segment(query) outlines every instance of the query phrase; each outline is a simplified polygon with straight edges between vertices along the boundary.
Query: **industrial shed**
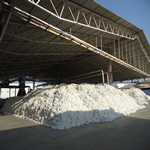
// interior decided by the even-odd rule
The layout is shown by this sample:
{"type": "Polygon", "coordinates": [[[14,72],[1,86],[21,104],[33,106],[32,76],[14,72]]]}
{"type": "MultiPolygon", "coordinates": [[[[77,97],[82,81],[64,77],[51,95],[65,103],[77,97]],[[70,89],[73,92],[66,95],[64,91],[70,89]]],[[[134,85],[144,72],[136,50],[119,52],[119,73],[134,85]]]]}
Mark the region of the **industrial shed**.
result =
{"type": "Polygon", "coordinates": [[[150,77],[150,47],[142,30],[133,25],[122,18],[111,12],[95,2],[91,0],[69,0],[65,1],[61,0],[43,0],[45,1],[28,0],[16,1],[2,0],[0,9],[1,15],[0,53],[0,80],[3,82],[9,79],[19,78],[23,76],[28,76],[32,80],[37,79],[48,82],[57,81],[68,83],[99,83],[108,81],[110,84],[114,81],[120,81],[150,77]]]}
{"type": "Polygon", "coordinates": [[[142,93],[139,89],[131,94],[126,94],[121,90],[109,85],[94,85],[97,83],[105,83],[112,84],[112,82],[150,77],[150,47],[142,30],[140,29],[91,0],[0,0],[0,88],[9,88],[9,96],[13,95],[14,97],[7,99],[3,99],[0,94],[0,150],[13,149],[17,150],[24,149],[48,149],[83,150],[104,149],[127,150],[131,149],[150,150],[150,119],[150,105],[149,107],[150,97],[142,93]],[[25,79],[33,81],[33,90],[35,86],[35,81],[44,81],[51,84],[64,83],[68,84],[50,85],[32,91],[24,97],[16,96],[17,88],[22,92],[31,85],[25,86],[25,79]],[[10,83],[19,80],[19,86],[15,85],[11,86],[10,83]],[[83,84],[70,84],[68,83],[85,83],[83,84]]]}

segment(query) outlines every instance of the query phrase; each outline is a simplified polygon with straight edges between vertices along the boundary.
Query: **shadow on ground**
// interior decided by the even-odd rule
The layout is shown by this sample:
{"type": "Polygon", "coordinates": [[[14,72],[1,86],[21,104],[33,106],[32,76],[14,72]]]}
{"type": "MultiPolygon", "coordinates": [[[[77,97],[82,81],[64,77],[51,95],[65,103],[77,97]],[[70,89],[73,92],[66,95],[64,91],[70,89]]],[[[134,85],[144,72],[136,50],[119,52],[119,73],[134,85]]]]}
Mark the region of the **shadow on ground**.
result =
{"type": "Polygon", "coordinates": [[[34,149],[39,150],[46,150],[44,149],[51,150],[88,150],[150,150],[150,105],[148,107],[133,114],[127,117],[119,118],[113,122],[107,123],[98,123],[85,125],[61,131],[52,129],[41,125],[36,124],[27,120],[18,118],[11,115],[2,115],[1,113],[0,120],[0,150],[19,150],[26,149],[30,150],[34,149]]]}

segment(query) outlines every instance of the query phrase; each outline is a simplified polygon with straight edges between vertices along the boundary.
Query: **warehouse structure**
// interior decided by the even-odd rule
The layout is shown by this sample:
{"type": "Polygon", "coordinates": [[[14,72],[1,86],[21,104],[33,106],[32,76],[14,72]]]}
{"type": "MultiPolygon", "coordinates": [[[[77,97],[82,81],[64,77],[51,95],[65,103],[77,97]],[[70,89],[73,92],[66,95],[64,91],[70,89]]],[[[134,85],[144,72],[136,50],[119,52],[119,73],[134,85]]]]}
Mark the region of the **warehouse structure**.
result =
{"type": "Polygon", "coordinates": [[[8,84],[24,76],[28,76],[30,80],[39,79],[40,81],[44,81],[52,83],[58,83],[62,82],[67,83],[84,83],[82,82],[91,83],[103,83],[107,81],[110,85],[113,81],[119,81],[136,79],[150,77],[150,47],[144,34],[143,31],[105,8],[91,0],[27,0],[17,1],[1,0],[0,9],[0,65],[0,80],[4,85],[8,80],[8,84]]]}

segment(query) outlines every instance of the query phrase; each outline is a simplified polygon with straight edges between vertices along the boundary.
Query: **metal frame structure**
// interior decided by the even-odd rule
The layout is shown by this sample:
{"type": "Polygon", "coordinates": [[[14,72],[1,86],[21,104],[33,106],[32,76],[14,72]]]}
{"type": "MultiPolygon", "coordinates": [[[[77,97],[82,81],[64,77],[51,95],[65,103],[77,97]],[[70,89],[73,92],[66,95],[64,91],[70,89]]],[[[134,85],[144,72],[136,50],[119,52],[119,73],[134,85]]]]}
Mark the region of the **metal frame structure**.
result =
{"type": "Polygon", "coordinates": [[[62,5],[61,12],[59,13],[52,0],[50,0],[49,6],[50,5],[51,5],[55,11],[55,13],[47,9],[46,9],[40,5],[41,0],[36,1],[32,0],[28,0],[28,2],[29,2],[43,10],[57,18],[63,21],[66,21],[71,23],[76,24],[90,28],[104,32],[115,35],[121,37],[133,40],[137,38],[137,37],[136,33],[130,30],[125,27],[118,24],[113,21],[110,20],[89,10],[72,2],[65,0],[66,1],[62,1],[62,5]],[[72,18],[68,19],[63,17],[63,13],[66,6],[69,11],[68,12],[69,15],[69,12],[72,18]],[[75,13],[74,15],[72,8],[71,10],[71,5],[73,5],[76,7],[77,11],[77,15],[75,18],[75,13]],[[85,23],[81,23],[79,18],[81,14],[84,19],[85,23]],[[85,16],[88,14],[89,18],[85,16]],[[93,19],[93,23],[92,25],[92,21],[93,19]]]}
{"type": "MultiPolygon", "coordinates": [[[[14,70],[19,72],[24,75],[29,73],[29,75],[36,77],[34,74],[42,72],[41,69],[50,67],[55,70],[60,67],[64,70],[66,69],[66,65],[71,69],[69,63],[73,64],[79,62],[85,71],[82,72],[79,68],[74,67],[76,77],[89,72],[93,73],[94,69],[91,64],[91,69],[84,62],[84,60],[88,60],[90,56],[92,64],[96,66],[98,71],[102,69],[107,72],[106,65],[103,64],[108,59],[113,62],[113,68],[117,68],[112,72],[117,72],[114,76],[115,80],[120,80],[117,74],[119,71],[124,77],[122,78],[130,79],[129,75],[121,70],[127,70],[130,74],[134,72],[134,78],[150,77],[149,63],[150,61],[149,53],[146,49],[140,37],[139,32],[135,31],[116,21],[98,13],[99,12],[94,11],[102,6],[96,4],[97,6],[93,12],[85,5],[88,1],[83,1],[83,3],[79,5],[77,0],[54,1],[56,0],[43,1],[25,0],[24,3],[30,6],[30,10],[23,10],[21,4],[15,5],[4,2],[2,7],[3,13],[8,14],[4,29],[1,35],[1,43],[4,48],[0,48],[1,57],[0,61],[1,69],[8,75],[7,71],[14,63],[14,70]],[[42,18],[33,12],[38,9],[45,15],[46,20],[42,18]],[[103,63],[101,67],[92,59],[96,58],[99,62],[102,59],[103,63]],[[10,45],[15,45],[15,44],[20,46],[13,48],[16,50],[10,50],[10,45]],[[66,24],[67,26],[60,27],[60,23],[66,24]],[[53,49],[57,49],[57,51],[49,50],[50,46],[53,49]],[[54,22],[47,21],[51,17],[54,22]],[[24,44],[27,48],[24,50],[23,46],[24,44]],[[17,17],[17,21],[12,20],[17,17]],[[15,18],[10,19],[12,15],[15,18]],[[37,72],[33,73],[35,69],[37,72]],[[18,29],[14,29],[18,26],[18,29]]],[[[97,83],[95,76],[84,77],[80,78],[81,82],[87,81],[88,77],[93,79],[92,83],[97,83]]],[[[72,75],[68,72],[68,75],[63,77],[68,80],[70,76],[74,76],[73,72],[72,75]]],[[[4,78],[5,74],[0,77],[4,78]]],[[[108,75],[106,72],[108,81],[108,75]]],[[[28,7],[23,8],[27,9],[28,7]]],[[[10,73],[14,71],[10,71],[10,73]]],[[[18,73],[16,73],[17,77],[18,73]]],[[[58,73],[54,73],[58,75],[58,73]]]]}

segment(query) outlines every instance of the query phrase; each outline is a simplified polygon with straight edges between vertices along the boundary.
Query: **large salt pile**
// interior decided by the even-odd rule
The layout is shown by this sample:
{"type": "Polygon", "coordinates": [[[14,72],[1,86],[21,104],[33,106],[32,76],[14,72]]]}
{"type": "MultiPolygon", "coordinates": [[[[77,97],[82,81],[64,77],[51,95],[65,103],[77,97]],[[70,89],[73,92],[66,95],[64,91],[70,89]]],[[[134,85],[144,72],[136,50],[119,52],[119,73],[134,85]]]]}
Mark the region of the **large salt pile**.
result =
{"type": "Polygon", "coordinates": [[[68,129],[72,127],[79,126],[84,124],[100,122],[107,122],[112,121],[117,118],[133,113],[140,109],[144,108],[145,106],[136,103],[135,99],[124,92],[113,87],[109,85],[101,86],[102,85],[80,84],[82,85],[72,84],[68,85],[62,84],[63,85],[48,86],[33,91],[27,95],[22,98],[15,98],[7,100],[7,101],[1,111],[5,112],[10,113],[21,118],[25,118],[38,123],[43,124],[52,128],[61,130],[64,129],[68,129]]]}
{"type": "Polygon", "coordinates": [[[147,105],[148,103],[149,101],[150,103],[150,96],[146,95],[143,91],[137,88],[133,88],[135,87],[128,89],[124,89],[123,92],[124,92],[129,95],[129,96],[134,98],[137,104],[142,105],[147,105]]]}

